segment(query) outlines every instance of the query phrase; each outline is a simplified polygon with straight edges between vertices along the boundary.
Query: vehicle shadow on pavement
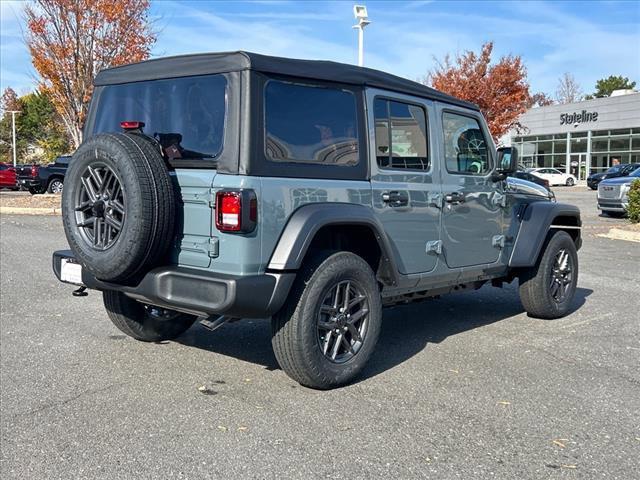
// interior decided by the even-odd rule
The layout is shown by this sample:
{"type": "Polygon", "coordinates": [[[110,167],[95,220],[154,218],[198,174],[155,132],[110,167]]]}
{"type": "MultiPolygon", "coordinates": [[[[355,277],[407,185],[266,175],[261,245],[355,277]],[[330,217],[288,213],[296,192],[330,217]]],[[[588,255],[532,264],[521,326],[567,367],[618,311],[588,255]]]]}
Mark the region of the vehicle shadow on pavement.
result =
{"type": "MultiPolygon", "coordinates": [[[[375,351],[356,383],[375,376],[401,364],[426,348],[429,343],[439,343],[451,336],[507,319],[523,313],[523,308],[518,298],[516,285],[508,285],[504,289],[484,288],[478,291],[456,293],[414,304],[399,306],[383,310],[383,323],[379,341],[375,351]]],[[[190,346],[264,366],[268,370],[280,369],[271,348],[270,320],[243,320],[235,323],[227,324],[212,333],[197,323],[176,341],[186,346],[190,346]]],[[[578,287],[572,307],[572,312],[582,307],[593,290],[578,287]]]]}
{"type": "MultiPolygon", "coordinates": [[[[430,299],[418,304],[394,307],[386,311],[378,345],[359,381],[376,376],[406,361],[424,349],[431,343],[437,344],[450,337],[467,331],[483,327],[524,313],[517,291],[517,282],[500,289],[486,287],[476,291],[449,294],[440,298],[430,299]]],[[[571,308],[571,314],[584,305],[592,290],[578,287],[571,308]]],[[[549,321],[530,319],[534,321],[549,321]]]]}

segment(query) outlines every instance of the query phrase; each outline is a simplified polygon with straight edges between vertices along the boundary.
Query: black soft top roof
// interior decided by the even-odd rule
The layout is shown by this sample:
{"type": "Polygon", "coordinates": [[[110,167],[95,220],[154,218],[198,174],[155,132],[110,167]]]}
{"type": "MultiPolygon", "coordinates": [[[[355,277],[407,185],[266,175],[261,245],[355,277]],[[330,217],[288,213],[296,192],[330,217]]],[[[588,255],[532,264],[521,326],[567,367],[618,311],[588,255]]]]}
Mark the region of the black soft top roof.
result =
{"type": "Polygon", "coordinates": [[[99,86],[149,80],[250,70],[271,74],[278,74],[303,78],[331,81],[347,84],[369,86],[441,101],[477,110],[477,105],[453,97],[421,84],[382,71],[330,61],[304,60],[269,56],[242,51],[234,52],[194,54],[154,59],[103,70],[95,78],[94,85],[99,86]]]}

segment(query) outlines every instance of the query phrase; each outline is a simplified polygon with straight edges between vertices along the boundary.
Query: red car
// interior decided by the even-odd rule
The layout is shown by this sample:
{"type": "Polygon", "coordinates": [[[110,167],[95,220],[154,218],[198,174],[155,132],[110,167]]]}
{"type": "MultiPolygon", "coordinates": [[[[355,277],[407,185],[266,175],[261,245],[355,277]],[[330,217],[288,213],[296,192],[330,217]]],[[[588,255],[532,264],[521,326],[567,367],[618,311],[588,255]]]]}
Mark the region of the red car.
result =
{"type": "Polygon", "coordinates": [[[15,168],[11,165],[4,163],[0,163],[0,188],[9,188],[13,189],[17,188],[17,180],[15,168]]]}

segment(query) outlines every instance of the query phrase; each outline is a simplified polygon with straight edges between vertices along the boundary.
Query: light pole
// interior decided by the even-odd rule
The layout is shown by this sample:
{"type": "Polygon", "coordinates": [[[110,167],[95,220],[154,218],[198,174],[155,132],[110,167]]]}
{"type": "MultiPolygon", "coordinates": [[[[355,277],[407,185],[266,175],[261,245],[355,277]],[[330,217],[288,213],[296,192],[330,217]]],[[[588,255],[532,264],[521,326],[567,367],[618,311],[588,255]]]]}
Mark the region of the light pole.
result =
{"type": "Polygon", "coordinates": [[[368,17],[366,6],[360,5],[354,5],[353,9],[354,15],[358,22],[358,24],[352,27],[358,30],[358,65],[362,67],[364,64],[364,48],[363,44],[364,34],[364,28],[371,23],[368,17]]]}
{"type": "Polygon", "coordinates": [[[22,113],[19,111],[6,111],[7,113],[11,113],[12,117],[12,142],[13,160],[13,164],[14,168],[15,168],[17,164],[16,159],[16,136],[15,119],[15,115],[18,113],[22,113]]]}

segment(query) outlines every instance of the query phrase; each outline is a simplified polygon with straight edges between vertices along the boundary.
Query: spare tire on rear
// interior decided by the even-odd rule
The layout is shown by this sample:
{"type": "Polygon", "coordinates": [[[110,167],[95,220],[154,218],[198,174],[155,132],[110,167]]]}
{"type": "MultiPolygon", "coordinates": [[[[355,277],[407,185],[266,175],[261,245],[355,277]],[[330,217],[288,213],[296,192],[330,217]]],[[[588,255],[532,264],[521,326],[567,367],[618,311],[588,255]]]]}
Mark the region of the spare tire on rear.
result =
{"type": "Polygon", "coordinates": [[[66,175],[62,199],[62,211],[65,233],[71,249],[84,268],[100,280],[116,282],[134,281],[151,268],[164,256],[173,239],[176,199],[167,167],[158,148],[150,138],[136,134],[113,133],[96,135],[87,140],[76,152],[66,175]]]}

